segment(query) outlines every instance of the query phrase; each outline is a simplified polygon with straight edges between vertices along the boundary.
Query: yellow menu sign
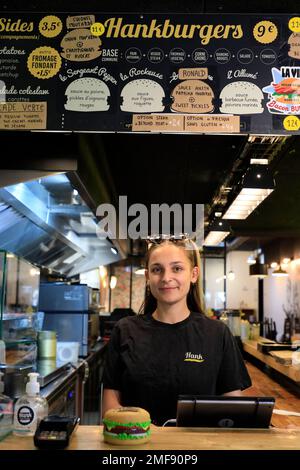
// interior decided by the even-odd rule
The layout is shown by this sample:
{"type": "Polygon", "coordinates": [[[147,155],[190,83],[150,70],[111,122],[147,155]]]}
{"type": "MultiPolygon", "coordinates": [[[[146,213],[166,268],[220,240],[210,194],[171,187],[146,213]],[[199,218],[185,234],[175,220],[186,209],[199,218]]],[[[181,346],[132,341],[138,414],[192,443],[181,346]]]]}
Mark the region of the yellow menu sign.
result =
{"type": "Polygon", "coordinates": [[[146,114],[139,115],[133,115],[132,128],[132,132],[176,132],[183,133],[187,132],[192,133],[240,133],[240,116],[224,115],[219,115],[179,114],[146,114]]]}
{"type": "Polygon", "coordinates": [[[0,104],[0,129],[5,130],[15,130],[38,129],[46,129],[47,115],[47,102],[5,102],[0,104]]]}

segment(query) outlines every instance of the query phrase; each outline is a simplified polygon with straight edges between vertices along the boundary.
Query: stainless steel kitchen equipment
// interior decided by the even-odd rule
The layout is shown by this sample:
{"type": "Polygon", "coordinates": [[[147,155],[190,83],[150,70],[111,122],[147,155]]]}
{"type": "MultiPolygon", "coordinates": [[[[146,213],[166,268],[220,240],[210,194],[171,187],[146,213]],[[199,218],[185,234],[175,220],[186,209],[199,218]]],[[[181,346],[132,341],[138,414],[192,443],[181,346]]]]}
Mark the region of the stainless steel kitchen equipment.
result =
{"type": "Polygon", "coordinates": [[[93,297],[91,294],[92,289],[86,285],[80,284],[54,283],[41,283],[40,288],[39,309],[45,313],[43,327],[44,330],[55,330],[57,334],[57,342],[66,341],[79,342],[79,355],[84,357],[87,356],[90,350],[97,340],[99,336],[99,307],[90,302],[93,297]]]}

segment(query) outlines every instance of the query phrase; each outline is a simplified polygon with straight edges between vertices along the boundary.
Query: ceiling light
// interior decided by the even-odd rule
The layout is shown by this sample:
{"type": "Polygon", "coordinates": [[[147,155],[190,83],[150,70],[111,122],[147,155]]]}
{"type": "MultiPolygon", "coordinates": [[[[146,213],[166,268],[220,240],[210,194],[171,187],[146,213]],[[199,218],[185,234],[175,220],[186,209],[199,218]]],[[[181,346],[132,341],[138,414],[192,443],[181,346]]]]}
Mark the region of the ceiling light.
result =
{"type": "Polygon", "coordinates": [[[268,159],[258,158],[251,158],[250,160],[250,164],[254,164],[267,165],[268,163],[268,159]]]}
{"type": "Polygon", "coordinates": [[[267,277],[268,273],[268,265],[264,263],[260,263],[259,258],[256,258],[256,263],[249,266],[249,272],[250,276],[253,276],[258,278],[260,278],[258,279],[267,277]]]}
{"type": "Polygon", "coordinates": [[[276,269],[278,267],[278,263],[276,262],[272,262],[270,265],[270,266],[272,269],[276,269]]]}
{"type": "Polygon", "coordinates": [[[111,247],[110,249],[113,254],[117,255],[118,254],[118,250],[114,247],[111,247]]]}
{"type": "Polygon", "coordinates": [[[228,222],[224,220],[214,220],[209,226],[209,231],[203,243],[204,246],[216,246],[220,244],[230,233],[230,227],[228,222]]]}
{"type": "Polygon", "coordinates": [[[223,219],[246,219],[256,208],[267,197],[271,194],[275,187],[274,181],[267,168],[263,165],[252,165],[247,171],[243,178],[240,191],[223,216],[223,219]]]}
{"type": "Polygon", "coordinates": [[[284,277],[288,276],[288,272],[281,268],[281,267],[280,265],[277,269],[272,272],[272,275],[278,277],[284,277]]]}
{"type": "Polygon", "coordinates": [[[285,258],[282,260],[282,264],[287,264],[292,260],[289,258],[285,258]]]}

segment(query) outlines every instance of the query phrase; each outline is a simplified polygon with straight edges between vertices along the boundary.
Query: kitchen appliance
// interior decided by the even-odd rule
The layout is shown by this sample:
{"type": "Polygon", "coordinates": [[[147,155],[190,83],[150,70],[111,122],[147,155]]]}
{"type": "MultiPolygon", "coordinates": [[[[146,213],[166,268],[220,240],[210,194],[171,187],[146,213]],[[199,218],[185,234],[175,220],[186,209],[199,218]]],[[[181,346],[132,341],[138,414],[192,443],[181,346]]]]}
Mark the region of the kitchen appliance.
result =
{"type": "Polygon", "coordinates": [[[270,423],[275,402],[275,397],[252,397],[214,396],[188,395],[180,395],[177,404],[177,409],[176,426],[192,427],[251,428],[268,428],[270,423]]]}
{"type": "Polygon", "coordinates": [[[79,343],[77,342],[58,342],[57,345],[57,357],[58,361],[62,362],[66,362],[67,361],[73,363],[77,363],[78,361],[79,349],[79,343]]]}
{"type": "Polygon", "coordinates": [[[79,355],[84,357],[88,355],[91,349],[99,337],[99,309],[94,302],[90,303],[93,298],[91,291],[92,289],[86,285],[82,284],[68,284],[59,282],[57,283],[40,283],[39,309],[44,312],[44,317],[43,330],[55,330],[57,334],[57,342],[79,342],[79,355]]]}

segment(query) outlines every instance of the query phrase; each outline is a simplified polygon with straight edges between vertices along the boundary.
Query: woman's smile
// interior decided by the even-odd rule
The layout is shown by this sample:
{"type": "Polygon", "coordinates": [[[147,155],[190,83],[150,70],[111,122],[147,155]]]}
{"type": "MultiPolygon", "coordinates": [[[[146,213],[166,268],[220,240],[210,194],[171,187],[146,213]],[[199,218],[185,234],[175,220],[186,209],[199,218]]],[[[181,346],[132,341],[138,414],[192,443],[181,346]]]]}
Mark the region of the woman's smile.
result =
{"type": "Polygon", "coordinates": [[[179,287],[173,286],[174,287],[169,286],[165,286],[163,287],[159,287],[159,290],[167,291],[176,289],[179,287]]]}

